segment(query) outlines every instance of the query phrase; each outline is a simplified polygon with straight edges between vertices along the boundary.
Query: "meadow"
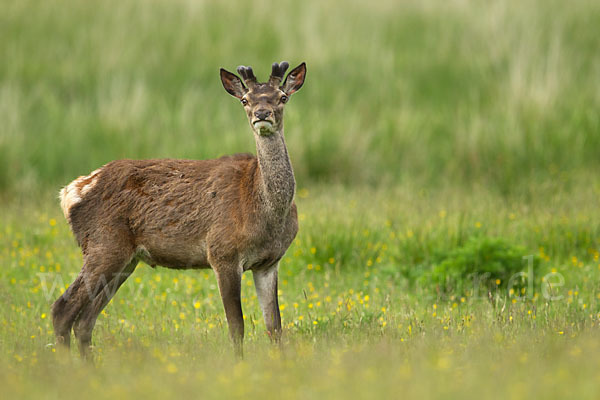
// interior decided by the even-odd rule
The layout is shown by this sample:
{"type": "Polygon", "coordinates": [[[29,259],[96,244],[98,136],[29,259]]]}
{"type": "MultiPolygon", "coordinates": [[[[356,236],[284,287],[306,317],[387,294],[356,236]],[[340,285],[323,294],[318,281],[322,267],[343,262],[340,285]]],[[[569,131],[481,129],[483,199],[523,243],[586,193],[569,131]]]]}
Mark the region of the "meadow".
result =
{"type": "Polygon", "coordinates": [[[95,4],[78,0],[2,1],[0,17],[0,270],[0,385],[5,398],[130,398],[136,397],[261,398],[597,398],[600,392],[600,179],[600,4],[592,1],[476,1],[284,2],[256,1],[235,6],[217,1],[110,0],[95,4]],[[265,79],[272,61],[307,62],[307,82],[286,107],[286,139],[296,175],[300,231],[280,266],[280,306],[284,328],[282,350],[269,343],[250,274],[244,277],[242,293],[246,332],[244,361],[234,359],[216,281],[211,271],[176,271],[140,265],[100,316],[94,332],[94,365],[55,352],[49,306],[68,286],[81,267],[81,256],[55,197],[60,186],[116,158],[212,158],[229,153],[254,151],[254,142],[240,106],[222,89],[217,69],[251,64],[260,79],[265,79]]]}

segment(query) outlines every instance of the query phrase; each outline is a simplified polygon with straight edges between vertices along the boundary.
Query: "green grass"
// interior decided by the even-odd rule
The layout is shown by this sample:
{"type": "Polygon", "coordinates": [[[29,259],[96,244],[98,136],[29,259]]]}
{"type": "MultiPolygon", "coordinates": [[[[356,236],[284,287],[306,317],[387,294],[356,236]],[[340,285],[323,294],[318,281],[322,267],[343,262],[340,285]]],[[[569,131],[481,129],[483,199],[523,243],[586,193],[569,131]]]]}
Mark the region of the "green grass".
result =
{"type": "Polygon", "coordinates": [[[307,83],[287,107],[287,139],[299,182],[307,184],[314,181],[375,184],[418,181],[433,186],[450,179],[463,185],[484,182],[501,193],[517,192],[533,180],[546,180],[600,166],[599,104],[600,6],[595,1],[448,1],[380,1],[377,6],[358,2],[249,2],[233,6],[215,1],[111,0],[92,6],[81,0],[24,1],[4,1],[0,26],[0,120],[4,121],[0,136],[0,190],[7,191],[52,188],[113,159],[162,157],[205,158],[253,149],[254,145],[241,108],[222,88],[217,75],[220,66],[232,70],[239,64],[253,65],[260,79],[266,79],[272,61],[308,62],[307,83]]]}
{"type": "Polygon", "coordinates": [[[6,398],[119,398],[123,397],[280,398],[482,398],[598,398],[600,347],[600,179],[600,117],[600,4],[590,0],[465,1],[285,2],[254,1],[235,5],[208,0],[108,0],[94,4],[81,0],[5,1],[0,14],[0,383],[6,398]],[[82,257],[62,216],[55,195],[59,187],[113,159],[166,157],[202,159],[255,149],[241,106],[221,88],[217,69],[251,64],[260,79],[266,79],[272,61],[307,62],[307,82],[286,109],[286,138],[298,182],[299,234],[280,265],[280,302],[284,328],[283,353],[268,342],[249,273],[243,281],[243,306],[246,318],[246,359],[235,361],[215,280],[211,271],[174,271],[141,264],[100,316],[94,334],[95,367],[55,353],[49,307],[79,271],[82,257]],[[531,274],[526,260],[535,260],[531,274]]]}
{"type": "MultiPolygon", "coordinates": [[[[592,201],[598,189],[579,185],[575,203],[568,192],[540,193],[529,199],[506,202],[503,196],[449,189],[425,194],[414,190],[374,191],[316,185],[299,191],[301,231],[280,266],[280,301],[284,327],[283,353],[269,344],[249,273],[243,280],[243,306],[246,317],[246,359],[240,363],[234,359],[216,283],[211,271],[176,271],[140,265],[99,318],[94,335],[96,367],[81,364],[76,355],[65,359],[54,352],[49,306],[80,269],[81,256],[54,200],[40,199],[32,203],[6,203],[8,213],[0,237],[0,291],[2,298],[0,309],[0,379],[6,393],[26,397],[76,397],[82,391],[95,391],[94,397],[195,395],[205,398],[260,397],[275,393],[284,398],[324,397],[390,397],[401,391],[412,397],[533,397],[560,398],[569,395],[585,398],[597,397],[600,312],[599,214],[592,201]],[[474,291],[466,278],[462,292],[440,292],[435,285],[419,279],[433,269],[440,252],[467,246],[470,238],[506,237],[522,246],[523,256],[534,255],[540,260],[526,292],[510,291],[503,283],[486,291],[474,291]]],[[[524,260],[522,271],[529,271],[524,260]]]]}

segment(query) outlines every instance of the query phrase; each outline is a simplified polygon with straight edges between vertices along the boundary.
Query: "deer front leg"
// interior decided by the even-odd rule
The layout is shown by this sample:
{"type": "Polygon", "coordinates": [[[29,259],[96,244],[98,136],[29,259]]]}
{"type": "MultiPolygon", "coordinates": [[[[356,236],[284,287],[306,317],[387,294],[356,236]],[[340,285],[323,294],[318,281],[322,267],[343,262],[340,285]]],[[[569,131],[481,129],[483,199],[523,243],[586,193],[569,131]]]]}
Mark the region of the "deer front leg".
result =
{"type": "Polygon", "coordinates": [[[281,320],[278,302],[278,263],[268,268],[253,271],[253,276],[258,299],[261,307],[268,334],[273,341],[279,342],[281,335],[281,320]]]}
{"type": "Polygon", "coordinates": [[[223,270],[215,269],[219,288],[228,324],[230,336],[234,346],[235,355],[239,358],[243,358],[243,347],[244,323],[241,302],[241,273],[232,268],[223,270]]]}

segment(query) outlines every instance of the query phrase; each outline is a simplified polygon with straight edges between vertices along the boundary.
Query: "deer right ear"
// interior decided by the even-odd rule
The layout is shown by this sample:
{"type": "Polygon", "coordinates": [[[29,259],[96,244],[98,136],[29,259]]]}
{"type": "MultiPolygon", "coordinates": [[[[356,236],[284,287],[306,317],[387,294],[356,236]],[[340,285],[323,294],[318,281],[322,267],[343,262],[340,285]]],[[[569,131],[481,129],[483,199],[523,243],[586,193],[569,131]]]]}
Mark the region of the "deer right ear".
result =
{"type": "Polygon", "coordinates": [[[220,73],[222,83],[226,91],[230,94],[240,99],[246,94],[248,90],[244,85],[239,77],[232,73],[221,68],[220,73]]]}

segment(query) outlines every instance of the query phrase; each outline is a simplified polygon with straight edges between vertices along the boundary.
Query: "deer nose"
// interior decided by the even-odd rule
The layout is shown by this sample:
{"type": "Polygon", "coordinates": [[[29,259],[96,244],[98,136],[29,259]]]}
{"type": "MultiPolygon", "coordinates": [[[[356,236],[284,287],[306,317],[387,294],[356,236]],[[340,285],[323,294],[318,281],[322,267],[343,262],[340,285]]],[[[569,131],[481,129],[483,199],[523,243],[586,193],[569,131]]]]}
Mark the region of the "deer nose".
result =
{"type": "Polygon", "coordinates": [[[263,109],[260,109],[256,111],[255,110],[254,115],[260,120],[265,120],[271,115],[271,111],[263,109]]]}

